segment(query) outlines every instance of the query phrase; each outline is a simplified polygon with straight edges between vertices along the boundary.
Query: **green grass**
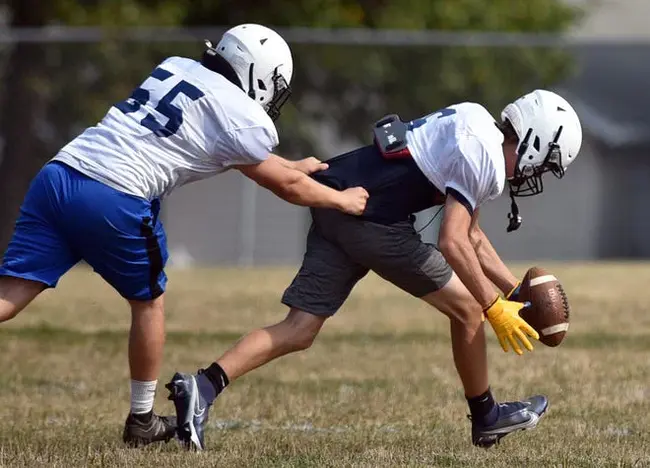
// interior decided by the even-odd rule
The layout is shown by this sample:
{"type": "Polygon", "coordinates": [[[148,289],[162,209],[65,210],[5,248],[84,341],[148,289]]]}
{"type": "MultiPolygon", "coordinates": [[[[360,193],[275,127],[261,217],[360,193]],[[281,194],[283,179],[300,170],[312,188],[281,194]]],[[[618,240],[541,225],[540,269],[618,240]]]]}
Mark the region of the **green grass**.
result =
{"type": "MultiPolygon", "coordinates": [[[[550,349],[537,342],[535,351],[522,357],[503,353],[489,330],[492,387],[499,398],[517,398],[540,391],[550,396],[551,408],[537,429],[507,437],[498,448],[486,451],[471,447],[463,394],[452,363],[447,321],[441,314],[372,275],[355,289],[349,302],[326,326],[310,351],[282,358],[238,380],[218,399],[212,411],[207,440],[209,450],[201,454],[184,452],[175,442],[144,449],[124,449],[120,439],[129,396],[126,344],[130,317],[123,301],[87,269],[77,269],[65,277],[56,291],[48,291],[16,319],[0,327],[0,416],[0,466],[15,467],[127,466],[204,467],[337,467],[342,466],[539,467],[650,466],[649,442],[650,320],[650,264],[603,264],[576,265],[544,264],[562,280],[572,305],[572,326],[563,345],[550,349]]],[[[171,271],[167,308],[167,345],[156,409],[164,414],[173,411],[162,386],[176,370],[193,371],[213,360],[247,330],[282,319],[286,311],[278,299],[294,273],[292,269],[214,270],[171,271]]]]}

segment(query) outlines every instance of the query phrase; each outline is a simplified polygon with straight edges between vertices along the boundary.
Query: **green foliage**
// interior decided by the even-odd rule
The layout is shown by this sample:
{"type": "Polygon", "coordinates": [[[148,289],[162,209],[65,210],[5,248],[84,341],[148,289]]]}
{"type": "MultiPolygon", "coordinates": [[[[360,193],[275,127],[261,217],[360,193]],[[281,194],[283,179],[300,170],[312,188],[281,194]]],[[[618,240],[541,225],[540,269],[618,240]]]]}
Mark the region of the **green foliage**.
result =
{"type": "MultiPolygon", "coordinates": [[[[255,22],[276,26],[294,26],[332,28],[351,27],[535,32],[562,32],[578,17],[579,12],[560,0],[529,0],[525,3],[505,0],[402,0],[398,2],[385,0],[276,0],[271,7],[254,0],[49,0],[49,23],[83,26],[102,26],[107,30],[109,39],[100,44],[52,44],[45,46],[47,59],[37,92],[45,101],[55,134],[48,142],[50,153],[84,127],[100,119],[112,102],[125,98],[159,61],[170,55],[200,56],[202,43],[121,42],[118,27],[233,25],[243,22],[255,22]]],[[[292,44],[295,64],[294,95],[279,124],[283,151],[290,155],[318,152],[315,123],[327,122],[344,138],[367,138],[369,125],[385,113],[397,112],[406,117],[415,117],[447,104],[463,100],[480,101],[496,112],[507,101],[532,87],[549,85],[568,72],[570,63],[563,53],[549,50],[516,48],[408,47],[384,47],[292,44]]]]}
{"type": "Polygon", "coordinates": [[[365,27],[376,28],[505,31],[536,32],[545,31],[561,31],[574,21],[580,11],[559,0],[529,0],[525,2],[515,2],[511,0],[402,0],[398,1],[378,0],[301,0],[276,0],[272,7],[260,8],[259,0],[237,0],[215,1],[209,0],[185,1],[186,5],[191,5],[184,20],[185,24],[235,24],[245,22],[256,22],[278,26],[332,27],[365,27]]]}
{"type": "MultiPolygon", "coordinates": [[[[511,48],[322,46],[292,44],[295,65],[293,105],[297,108],[280,121],[282,148],[287,154],[319,152],[308,123],[329,122],[343,138],[368,139],[370,123],[387,113],[397,112],[406,117],[418,116],[455,101],[474,100],[483,103],[496,113],[508,101],[532,88],[548,86],[570,71],[570,61],[564,53],[552,50],[511,48]]],[[[580,11],[560,0],[530,0],[525,3],[508,0],[402,0],[398,2],[385,0],[280,0],[273,3],[273,7],[260,8],[257,0],[216,1],[192,1],[183,24],[202,25],[216,24],[233,25],[243,22],[256,22],[277,26],[309,26],[325,28],[359,27],[415,30],[422,29],[469,31],[563,32],[579,17],[580,11]]]]}
{"type": "Polygon", "coordinates": [[[350,47],[343,49],[331,46],[295,46],[297,69],[295,104],[315,118],[327,120],[328,116],[335,116],[341,131],[355,131],[352,136],[361,137],[371,123],[383,114],[397,112],[405,118],[414,118],[454,102],[470,100],[482,103],[491,109],[498,110],[507,102],[530,88],[550,85],[568,66],[562,54],[541,50],[515,50],[508,48],[465,48],[423,47],[415,48],[397,47],[378,50],[370,47],[350,47]],[[319,75],[305,84],[299,78],[319,75]],[[307,106],[317,100],[318,106],[307,106]]]}
{"type": "Polygon", "coordinates": [[[189,2],[185,3],[169,0],[152,1],[148,0],[88,0],[84,1],[72,0],[54,0],[55,9],[52,21],[77,26],[102,26],[107,28],[122,27],[176,26],[180,24],[180,20],[185,15],[189,2]]]}
{"type": "MultiPolygon", "coordinates": [[[[275,26],[387,28],[561,33],[575,21],[579,13],[560,0],[354,0],[276,0],[271,6],[257,0],[0,0],[13,27],[36,27],[47,25],[101,26],[106,32],[106,39],[98,44],[52,43],[42,44],[25,43],[0,49],[3,108],[11,110],[3,113],[0,120],[4,144],[0,166],[0,248],[8,241],[22,196],[37,168],[84,128],[97,122],[114,102],[125,99],[159,61],[170,55],[201,56],[203,43],[125,42],[120,40],[120,28],[202,26],[209,25],[230,26],[249,21],[275,26]]],[[[293,103],[287,106],[280,121],[281,153],[289,158],[312,154],[323,157],[331,156],[331,145],[319,147],[321,128],[328,128],[342,139],[368,141],[370,124],[385,114],[397,112],[406,118],[416,117],[453,102],[472,100],[486,104],[496,115],[503,104],[531,88],[553,83],[570,71],[570,58],[560,51],[520,48],[390,47],[292,44],[295,66],[293,103]]]]}

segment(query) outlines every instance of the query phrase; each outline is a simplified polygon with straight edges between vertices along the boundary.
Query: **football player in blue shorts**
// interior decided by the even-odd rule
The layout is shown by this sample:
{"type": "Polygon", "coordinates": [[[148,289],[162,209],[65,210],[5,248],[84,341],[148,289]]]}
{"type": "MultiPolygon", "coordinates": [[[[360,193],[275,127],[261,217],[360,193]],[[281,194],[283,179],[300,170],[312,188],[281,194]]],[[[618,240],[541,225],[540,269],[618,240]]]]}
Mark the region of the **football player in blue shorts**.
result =
{"type": "Polygon", "coordinates": [[[176,373],[168,386],[176,407],[179,437],[189,446],[204,449],[204,427],[211,404],[230,382],[282,355],[309,348],[326,320],[338,312],[357,282],[371,270],[408,293],[428,303],[449,317],[454,361],[467,401],[472,422],[472,443],[488,448],[513,431],[534,428],[549,404],[545,396],[537,395],[518,401],[497,403],[489,387],[484,321],[490,322],[505,352],[510,345],[518,355],[523,353],[521,345],[532,351],[528,336],[538,339],[538,334],[518,315],[524,304],[517,302],[518,279],[507,268],[479,226],[480,207],[509,189],[513,201],[508,231],[516,230],[521,222],[514,196],[535,195],[543,191],[542,176],[549,171],[560,179],[579,153],[583,134],[578,116],[567,101],[555,93],[537,89],[506,106],[498,123],[481,104],[466,102],[454,105],[410,122],[402,122],[397,115],[389,116],[375,124],[374,143],[328,160],[329,169],[313,174],[313,178],[335,189],[362,185],[371,194],[362,217],[349,216],[329,209],[312,209],[312,223],[301,268],[281,300],[290,309],[286,318],[277,324],[250,332],[210,365],[194,374],[176,373]],[[413,227],[413,214],[436,205],[445,205],[437,247],[423,242],[413,227]]]}
{"type": "Polygon", "coordinates": [[[338,191],[317,182],[308,175],[328,167],[313,157],[292,163],[271,153],[279,141],[274,122],[289,96],[293,65],[290,49],[282,37],[269,28],[248,23],[228,30],[215,48],[210,42],[200,61],[174,56],[162,62],[128,99],[111,107],[105,117],[66,145],[34,178],[23,202],[15,230],[0,267],[0,322],[13,318],[46,288],[54,288],[61,276],[83,259],[131,305],[132,321],[128,347],[131,379],[131,406],[122,437],[131,446],[169,439],[175,435],[175,418],[155,415],[153,405],[164,345],[164,294],[167,281],[164,269],[168,256],[165,234],[160,217],[160,201],[178,187],[234,168],[285,200],[298,205],[336,209],[354,216],[363,212],[369,194],[360,186],[338,191]]]}

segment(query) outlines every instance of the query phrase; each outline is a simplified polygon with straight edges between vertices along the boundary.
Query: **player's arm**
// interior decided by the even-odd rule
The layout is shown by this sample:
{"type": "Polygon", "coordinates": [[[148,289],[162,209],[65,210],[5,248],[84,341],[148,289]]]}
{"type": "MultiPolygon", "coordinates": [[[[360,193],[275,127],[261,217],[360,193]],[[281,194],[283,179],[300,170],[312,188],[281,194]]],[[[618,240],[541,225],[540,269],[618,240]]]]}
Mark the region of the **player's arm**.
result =
{"type": "Polygon", "coordinates": [[[262,162],[255,164],[235,165],[234,167],[261,186],[271,191],[281,198],[293,204],[317,208],[327,208],[336,209],[352,215],[359,215],[363,213],[368,197],[367,191],[360,187],[356,187],[341,191],[330,188],[317,182],[303,172],[287,166],[277,156],[268,158],[262,162]]]}
{"type": "Polygon", "coordinates": [[[312,157],[305,158],[297,161],[291,161],[281,157],[274,154],[269,154],[269,159],[274,159],[285,167],[296,170],[308,175],[328,168],[328,164],[321,161],[316,158],[312,157]]]}
{"type": "Polygon", "coordinates": [[[507,296],[518,285],[518,280],[504,263],[485,234],[480,227],[479,222],[479,211],[477,208],[473,214],[469,232],[469,237],[482,269],[488,279],[502,291],[507,296]]]}
{"type": "Polygon", "coordinates": [[[292,162],[273,154],[271,150],[278,145],[277,132],[265,113],[260,119],[261,125],[238,128],[228,132],[230,155],[233,167],[249,178],[286,201],[301,206],[336,209],[352,215],[362,215],[369,195],[365,189],[356,187],[342,191],[338,191],[317,182],[307,175],[315,171],[316,167],[309,171],[299,166],[300,162],[292,162]]]}
{"type": "Polygon", "coordinates": [[[483,271],[482,266],[469,236],[472,216],[466,202],[461,195],[452,190],[446,198],[444,214],[440,229],[439,240],[439,247],[445,258],[460,279],[484,310],[488,309],[498,296],[490,281],[483,271]]]}
{"type": "Polygon", "coordinates": [[[465,197],[456,191],[450,190],[445,205],[445,214],[441,225],[439,239],[439,248],[454,271],[482,307],[484,315],[488,318],[504,351],[508,351],[508,342],[517,354],[524,354],[518,342],[522,342],[528,350],[533,350],[532,345],[525,334],[538,339],[538,334],[520,317],[518,312],[524,304],[503,300],[493,288],[492,284],[484,272],[475,249],[470,239],[470,229],[472,221],[472,207],[465,197]]]}
{"type": "Polygon", "coordinates": [[[288,160],[284,158],[277,155],[271,153],[270,155],[269,153],[268,159],[272,159],[276,161],[285,167],[296,170],[296,165],[294,161],[288,160]]]}

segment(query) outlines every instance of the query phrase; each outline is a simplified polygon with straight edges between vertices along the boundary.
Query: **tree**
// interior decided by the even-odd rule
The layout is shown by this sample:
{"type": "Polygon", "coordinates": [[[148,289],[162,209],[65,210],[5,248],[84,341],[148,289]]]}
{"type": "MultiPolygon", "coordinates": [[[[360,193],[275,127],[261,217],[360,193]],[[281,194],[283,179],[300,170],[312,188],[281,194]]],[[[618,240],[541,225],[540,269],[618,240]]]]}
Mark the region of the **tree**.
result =
{"type": "MultiPolygon", "coordinates": [[[[18,43],[10,50],[4,73],[4,87],[2,95],[3,110],[0,128],[5,142],[0,163],[0,247],[3,251],[9,241],[22,200],[31,180],[40,167],[84,127],[97,121],[112,102],[129,95],[132,89],[150,69],[153,58],[165,56],[164,51],[146,44],[136,44],[127,48],[115,40],[99,44],[48,44],[18,43]]],[[[51,0],[44,3],[39,0],[9,0],[6,5],[11,15],[11,27],[40,27],[55,23],[98,25],[109,27],[114,24],[132,26],[140,24],[161,25],[174,25],[173,19],[179,16],[174,2],[166,2],[162,9],[149,2],[51,0]]]]}
{"type": "MultiPolygon", "coordinates": [[[[295,68],[292,103],[294,107],[280,122],[283,154],[317,154],[322,157],[332,156],[319,151],[318,140],[310,130],[323,123],[333,126],[340,137],[369,141],[371,124],[387,113],[398,113],[406,119],[420,116],[453,102],[472,100],[483,103],[494,112],[518,95],[534,87],[546,87],[570,71],[566,54],[549,49],[434,47],[387,47],[312,45],[292,45],[295,68]]],[[[505,0],[402,0],[398,2],[385,0],[330,0],[276,1],[272,9],[256,8],[256,0],[216,1],[191,2],[195,5],[188,9],[184,24],[217,24],[234,25],[243,22],[257,22],[279,26],[311,26],[327,28],[361,27],[374,28],[450,30],[464,31],[563,32],[579,17],[580,11],[560,0],[529,0],[524,3],[505,0]]]]}
{"type": "MultiPolygon", "coordinates": [[[[118,27],[234,25],[244,22],[256,22],[273,26],[312,26],[324,28],[354,27],[529,32],[562,32],[577,18],[577,12],[560,0],[530,0],[526,2],[470,0],[277,0],[271,8],[260,8],[259,0],[50,0],[44,4],[37,0],[7,0],[13,26],[39,26],[58,23],[83,26],[98,25],[115,34],[100,44],[17,44],[11,51],[4,75],[2,134],[5,142],[0,171],[0,248],[5,246],[27,185],[42,163],[86,126],[96,122],[113,102],[126,98],[157,62],[169,55],[199,56],[202,43],[173,44],[121,41],[118,27]]],[[[414,118],[453,102],[470,99],[484,103],[493,111],[529,88],[548,85],[569,71],[566,55],[553,50],[520,48],[376,47],[292,44],[295,66],[293,99],[280,120],[281,152],[288,157],[309,154],[325,156],[315,132],[323,123],[332,127],[341,138],[368,140],[370,124],[385,114],[397,112],[405,118],[414,118]]]]}
{"type": "MultiPolygon", "coordinates": [[[[0,126],[4,140],[4,146],[0,168],[0,235],[0,246],[4,247],[7,243],[21,202],[30,180],[40,164],[43,152],[43,145],[39,138],[34,138],[38,131],[38,121],[43,112],[44,102],[39,91],[39,82],[43,72],[43,49],[32,44],[18,44],[13,50],[8,60],[1,106],[3,110],[0,126]]],[[[31,26],[41,26],[45,24],[49,8],[40,4],[39,0],[11,0],[8,5],[13,13],[11,23],[12,27],[31,26]]]]}

